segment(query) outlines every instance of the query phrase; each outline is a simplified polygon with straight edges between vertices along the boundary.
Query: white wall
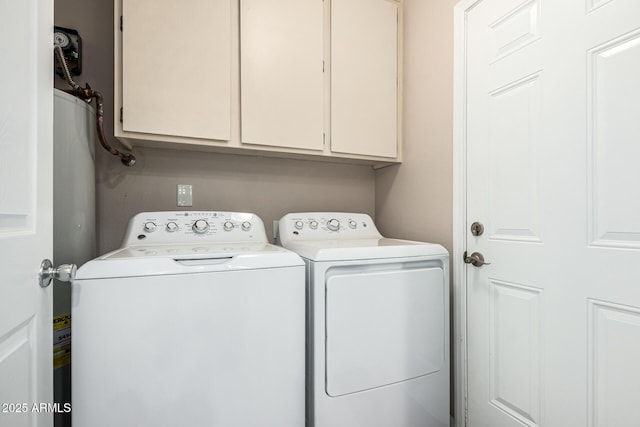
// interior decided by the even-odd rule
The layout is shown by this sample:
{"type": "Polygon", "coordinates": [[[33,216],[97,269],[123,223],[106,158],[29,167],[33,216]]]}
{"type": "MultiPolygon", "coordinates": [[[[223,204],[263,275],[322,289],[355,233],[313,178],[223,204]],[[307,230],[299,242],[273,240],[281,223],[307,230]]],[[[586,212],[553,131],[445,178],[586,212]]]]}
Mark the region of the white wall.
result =
{"type": "MultiPolygon", "coordinates": [[[[175,193],[177,184],[194,184],[194,210],[212,210],[251,211],[262,217],[270,233],[271,221],[290,211],[323,210],[354,211],[374,214],[375,182],[374,172],[370,167],[328,163],[170,150],[135,150],[139,163],[134,168],[126,168],[117,159],[98,147],[96,164],[97,180],[98,252],[102,253],[118,247],[126,226],[126,221],[135,213],[147,210],[176,210],[175,193]]],[[[103,92],[105,103],[105,128],[108,139],[116,146],[113,136],[113,0],[55,0],[55,24],[78,30],[83,40],[83,74],[76,79],[80,83],[89,82],[93,89],[103,92]]],[[[56,87],[65,87],[64,82],[57,80],[56,87]]]]}

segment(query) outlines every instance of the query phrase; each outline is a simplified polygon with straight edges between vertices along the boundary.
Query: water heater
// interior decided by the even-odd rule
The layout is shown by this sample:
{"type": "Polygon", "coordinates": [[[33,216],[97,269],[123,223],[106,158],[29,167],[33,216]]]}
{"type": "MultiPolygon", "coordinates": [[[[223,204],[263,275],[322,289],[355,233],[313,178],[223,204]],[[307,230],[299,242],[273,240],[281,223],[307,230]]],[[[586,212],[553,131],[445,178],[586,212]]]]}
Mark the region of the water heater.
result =
{"type": "MultiPolygon", "coordinates": [[[[78,266],[95,257],[96,250],[95,231],[95,154],[96,132],[95,110],[92,106],[81,100],[58,89],[54,89],[53,203],[53,219],[54,223],[53,238],[53,261],[56,265],[73,263],[78,266]]],[[[70,330],[57,329],[56,320],[65,319],[67,314],[71,312],[71,284],[57,281],[53,286],[54,340],[54,401],[62,404],[71,401],[70,330]]],[[[71,425],[70,414],[58,413],[54,415],[56,427],[66,427],[71,425]]]]}

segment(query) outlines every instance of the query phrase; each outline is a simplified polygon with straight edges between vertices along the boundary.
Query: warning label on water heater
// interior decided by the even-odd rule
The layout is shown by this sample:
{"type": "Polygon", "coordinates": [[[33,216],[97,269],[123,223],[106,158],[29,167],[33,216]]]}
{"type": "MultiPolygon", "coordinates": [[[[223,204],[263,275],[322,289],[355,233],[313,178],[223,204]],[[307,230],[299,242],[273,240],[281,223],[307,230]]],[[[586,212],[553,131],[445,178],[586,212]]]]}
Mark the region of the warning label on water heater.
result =
{"type": "Polygon", "coordinates": [[[71,312],[53,317],[53,361],[54,369],[70,364],[71,360],[71,312]]]}

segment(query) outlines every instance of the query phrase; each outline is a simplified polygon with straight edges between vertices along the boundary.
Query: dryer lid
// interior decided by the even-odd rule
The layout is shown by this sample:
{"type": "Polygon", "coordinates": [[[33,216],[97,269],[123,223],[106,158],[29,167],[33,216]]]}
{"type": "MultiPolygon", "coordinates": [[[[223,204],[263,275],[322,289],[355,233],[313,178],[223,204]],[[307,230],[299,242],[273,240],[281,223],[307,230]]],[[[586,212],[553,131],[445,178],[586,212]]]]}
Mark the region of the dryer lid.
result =
{"type": "Polygon", "coordinates": [[[448,252],[443,246],[436,244],[388,238],[374,238],[370,239],[338,240],[300,241],[291,241],[282,246],[295,252],[304,258],[314,261],[340,261],[412,257],[437,257],[448,256],[448,252]]]}

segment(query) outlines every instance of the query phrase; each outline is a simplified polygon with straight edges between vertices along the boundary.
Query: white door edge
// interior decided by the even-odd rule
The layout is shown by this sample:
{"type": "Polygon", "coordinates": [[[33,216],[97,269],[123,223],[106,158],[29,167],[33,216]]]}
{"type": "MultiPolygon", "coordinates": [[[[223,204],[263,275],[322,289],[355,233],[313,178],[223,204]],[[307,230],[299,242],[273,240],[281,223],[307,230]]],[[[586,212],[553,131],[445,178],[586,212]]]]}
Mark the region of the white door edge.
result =
{"type": "Polygon", "coordinates": [[[466,249],[466,213],[467,209],[466,196],[467,192],[466,179],[466,110],[467,106],[465,94],[466,84],[466,28],[465,24],[467,13],[483,0],[462,0],[454,7],[454,64],[453,137],[453,249],[451,267],[453,275],[453,355],[454,389],[454,427],[466,427],[467,393],[467,293],[466,264],[460,262],[466,249]]]}

